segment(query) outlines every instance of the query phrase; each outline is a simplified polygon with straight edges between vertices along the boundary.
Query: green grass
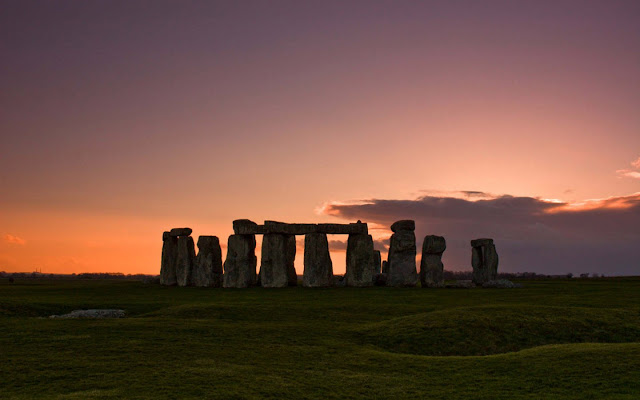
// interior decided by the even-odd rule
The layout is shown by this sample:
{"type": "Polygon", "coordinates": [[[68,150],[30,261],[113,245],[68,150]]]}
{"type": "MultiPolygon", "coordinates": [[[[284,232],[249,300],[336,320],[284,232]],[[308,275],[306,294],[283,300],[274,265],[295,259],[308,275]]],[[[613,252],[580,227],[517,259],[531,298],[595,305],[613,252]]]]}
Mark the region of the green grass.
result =
{"type": "Polygon", "coordinates": [[[362,398],[567,399],[640,399],[640,278],[621,279],[523,282],[522,290],[478,289],[473,290],[368,288],[305,289],[301,288],[235,290],[163,287],[133,282],[101,281],[38,281],[0,282],[0,399],[226,398],[362,398]],[[129,317],[117,320],[67,320],[38,318],[82,308],[123,308],[129,317]]]}

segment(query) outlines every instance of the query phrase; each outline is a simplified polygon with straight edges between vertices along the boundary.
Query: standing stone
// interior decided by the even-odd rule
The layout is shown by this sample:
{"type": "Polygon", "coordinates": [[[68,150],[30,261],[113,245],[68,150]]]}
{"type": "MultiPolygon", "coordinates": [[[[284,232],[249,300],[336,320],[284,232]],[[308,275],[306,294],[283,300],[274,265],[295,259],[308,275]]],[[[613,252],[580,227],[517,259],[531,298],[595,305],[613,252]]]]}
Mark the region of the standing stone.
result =
{"type": "Polygon", "coordinates": [[[303,287],[329,287],[333,285],[333,273],[332,262],[330,256],[327,235],[320,233],[305,234],[304,262],[303,287]]]}
{"type": "Polygon", "coordinates": [[[286,259],[288,275],[288,286],[297,286],[298,279],[297,274],[295,267],[296,243],[296,239],[295,235],[287,235],[285,244],[286,248],[286,253],[287,259],[286,259]]]}
{"type": "Polygon", "coordinates": [[[382,272],[383,274],[387,274],[388,272],[388,262],[389,261],[386,260],[382,261],[382,272]]]}
{"type": "Polygon", "coordinates": [[[197,245],[199,250],[196,259],[195,266],[193,270],[191,279],[193,286],[208,287],[222,287],[222,282],[223,274],[221,249],[218,237],[214,236],[200,236],[198,240],[197,245]]]}
{"type": "Polygon", "coordinates": [[[160,276],[160,281],[161,285],[173,286],[177,284],[176,273],[177,251],[178,238],[170,236],[168,231],[163,233],[163,243],[160,276]]]}
{"type": "Polygon", "coordinates": [[[376,274],[381,273],[381,252],[378,250],[374,250],[373,259],[373,273],[376,274]]]}
{"type": "Polygon", "coordinates": [[[497,276],[498,261],[499,261],[495,246],[492,239],[477,239],[471,241],[472,251],[473,282],[478,286],[490,281],[496,280],[497,276]]]}
{"type": "Polygon", "coordinates": [[[415,227],[415,223],[409,220],[397,221],[391,226],[394,233],[391,237],[388,259],[389,264],[388,267],[387,286],[416,286],[418,278],[416,266],[416,241],[414,231],[415,227]]]}
{"type": "Polygon", "coordinates": [[[271,288],[276,288],[287,287],[289,283],[290,269],[290,262],[292,258],[290,254],[290,248],[288,235],[268,233],[263,236],[262,247],[262,252],[260,272],[260,278],[262,287],[271,288]]]}
{"type": "Polygon", "coordinates": [[[255,253],[256,242],[255,235],[231,235],[228,240],[227,253],[226,259],[224,265],[224,272],[223,287],[228,288],[246,288],[256,284],[256,271],[257,259],[255,253]]]}
{"type": "Polygon", "coordinates": [[[346,258],[346,271],[345,278],[347,286],[362,287],[372,286],[374,277],[373,272],[373,241],[371,235],[361,234],[350,234],[348,238],[346,258]]]}
{"type": "Polygon", "coordinates": [[[420,274],[421,285],[423,288],[438,287],[444,287],[444,267],[441,258],[443,253],[446,249],[446,242],[444,237],[432,235],[429,235],[424,238],[421,261],[420,274]]]}
{"type": "Polygon", "coordinates": [[[193,238],[189,236],[179,236],[177,240],[177,253],[176,272],[177,286],[188,286],[192,284],[191,279],[196,257],[195,252],[195,248],[193,238]]]}

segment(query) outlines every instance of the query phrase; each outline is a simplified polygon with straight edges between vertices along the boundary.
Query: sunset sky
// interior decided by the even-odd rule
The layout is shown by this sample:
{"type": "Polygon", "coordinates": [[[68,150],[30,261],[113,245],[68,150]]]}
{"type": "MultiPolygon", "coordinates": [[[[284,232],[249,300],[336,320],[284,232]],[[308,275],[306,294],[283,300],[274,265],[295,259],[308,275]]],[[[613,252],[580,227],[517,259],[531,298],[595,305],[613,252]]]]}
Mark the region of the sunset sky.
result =
{"type": "MultiPolygon", "coordinates": [[[[159,273],[162,232],[173,227],[190,226],[196,235],[217,235],[225,245],[235,218],[291,222],[369,222],[377,247],[385,253],[390,224],[397,219],[415,218],[419,250],[425,234],[445,235],[449,246],[444,255],[445,270],[470,270],[470,238],[493,237],[500,257],[500,272],[640,274],[640,1],[133,1],[15,1],[0,2],[0,271],[159,273]]],[[[335,273],[344,273],[344,236],[331,236],[335,273]]],[[[299,236],[296,267],[302,273],[303,238],[299,236]]]]}

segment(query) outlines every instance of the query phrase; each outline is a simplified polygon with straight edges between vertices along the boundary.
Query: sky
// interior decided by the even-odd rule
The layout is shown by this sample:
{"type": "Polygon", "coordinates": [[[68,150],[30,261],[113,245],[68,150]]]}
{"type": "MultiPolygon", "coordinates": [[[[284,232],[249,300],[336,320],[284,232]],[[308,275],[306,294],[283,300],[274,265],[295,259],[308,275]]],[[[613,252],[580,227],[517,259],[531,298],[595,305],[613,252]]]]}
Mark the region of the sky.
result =
{"type": "MultiPolygon", "coordinates": [[[[390,223],[398,219],[415,219],[418,250],[426,234],[444,235],[449,246],[443,257],[446,270],[470,270],[471,238],[493,237],[500,257],[499,272],[640,274],[640,2],[636,1],[197,1],[1,1],[0,7],[0,271],[159,273],[163,231],[175,227],[190,226],[196,235],[217,235],[225,245],[235,218],[292,222],[368,222],[377,247],[386,259],[390,223]]],[[[344,236],[330,237],[335,273],[344,273],[344,236]]],[[[297,273],[303,270],[303,238],[298,236],[297,273]]]]}

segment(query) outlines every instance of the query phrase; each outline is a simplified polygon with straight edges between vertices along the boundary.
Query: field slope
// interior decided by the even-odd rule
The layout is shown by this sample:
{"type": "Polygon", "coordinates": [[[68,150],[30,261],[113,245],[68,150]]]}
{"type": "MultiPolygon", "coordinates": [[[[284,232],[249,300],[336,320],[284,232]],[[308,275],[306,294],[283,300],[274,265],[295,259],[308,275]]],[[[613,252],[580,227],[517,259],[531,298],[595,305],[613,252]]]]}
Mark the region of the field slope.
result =
{"type": "Polygon", "coordinates": [[[36,281],[0,282],[0,399],[221,398],[384,398],[567,399],[640,399],[640,278],[523,282],[524,289],[435,290],[378,288],[306,289],[302,288],[234,290],[162,287],[134,282],[100,281],[36,281]],[[40,318],[85,308],[122,308],[128,317],[114,320],[69,320],[40,318]]]}

